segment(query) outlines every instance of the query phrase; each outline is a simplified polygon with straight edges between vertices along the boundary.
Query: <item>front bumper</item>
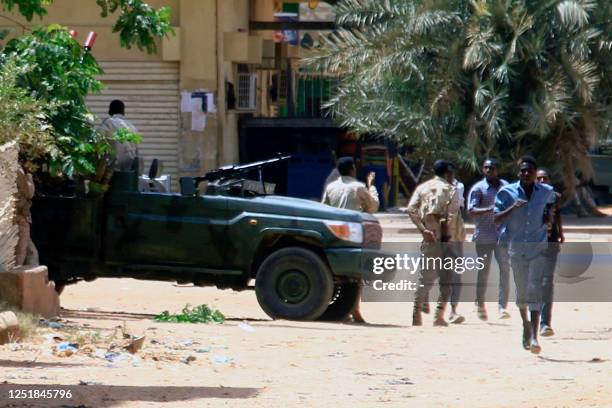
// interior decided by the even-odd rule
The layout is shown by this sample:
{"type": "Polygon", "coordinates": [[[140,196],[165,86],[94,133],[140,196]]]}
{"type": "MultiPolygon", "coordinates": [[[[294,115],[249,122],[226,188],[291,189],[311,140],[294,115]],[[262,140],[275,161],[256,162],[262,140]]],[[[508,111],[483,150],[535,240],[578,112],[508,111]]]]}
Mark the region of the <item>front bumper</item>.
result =
{"type": "Polygon", "coordinates": [[[334,248],[325,250],[326,256],[334,276],[339,276],[354,279],[362,279],[366,281],[377,279],[382,279],[386,281],[394,275],[394,271],[386,271],[382,274],[374,274],[373,269],[374,259],[380,257],[385,257],[389,255],[377,249],[357,248],[334,248]]]}

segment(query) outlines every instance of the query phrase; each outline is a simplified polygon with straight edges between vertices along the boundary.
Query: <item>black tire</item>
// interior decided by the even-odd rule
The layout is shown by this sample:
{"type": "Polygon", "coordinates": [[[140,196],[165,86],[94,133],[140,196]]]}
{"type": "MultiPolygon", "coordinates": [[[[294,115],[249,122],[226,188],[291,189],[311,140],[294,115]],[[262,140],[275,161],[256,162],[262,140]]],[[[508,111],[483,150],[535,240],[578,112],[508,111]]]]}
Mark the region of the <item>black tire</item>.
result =
{"type": "Polygon", "coordinates": [[[289,247],[278,250],[267,257],[261,265],[257,273],[255,286],[257,299],[264,312],[274,319],[301,320],[315,320],[322,315],[329,305],[332,298],[334,285],[330,270],[320,257],[312,251],[298,247],[289,247]]]}
{"type": "Polygon", "coordinates": [[[344,321],[351,313],[359,301],[360,291],[360,285],[356,282],[349,282],[336,285],[333,298],[327,309],[325,311],[318,319],[322,321],[344,321]]]}

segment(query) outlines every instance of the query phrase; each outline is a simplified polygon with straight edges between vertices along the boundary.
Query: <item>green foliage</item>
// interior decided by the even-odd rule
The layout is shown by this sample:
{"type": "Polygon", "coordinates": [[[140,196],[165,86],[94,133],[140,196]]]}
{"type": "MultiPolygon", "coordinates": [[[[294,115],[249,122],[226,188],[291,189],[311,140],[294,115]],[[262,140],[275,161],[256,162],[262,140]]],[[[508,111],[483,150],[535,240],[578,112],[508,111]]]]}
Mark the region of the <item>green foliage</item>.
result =
{"type": "Polygon", "coordinates": [[[473,170],[485,155],[498,155],[508,164],[521,154],[527,151],[540,157],[541,161],[564,180],[568,195],[572,193],[575,174],[590,175],[590,164],[587,154],[597,135],[607,134],[612,121],[611,98],[612,2],[605,0],[559,0],[541,1],[519,0],[341,0],[337,5],[337,18],[346,28],[330,35],[322,52],[309,61],[316,68],[344,74],[338,94],[330,103],[332,114],[343,124],[361,133],[380,134],[416,147],[416,158],[428,160],[441,156],[450,158],[473,170]]]}
{"type": "Polygon", "coordinates": [[[129,129],[125,128],[121,128],[116,131],[113,136],[113,139],[120,143],[130,142],[129,143],[137,144],[141,143],[142,139],[141,135],[133,132],[129,129]]]}
{"type": "Polygon", "coordinates": [[[187,304],[180,314],[171,314],[167,311],[164,311],[160,314],[155,316],[154,320],[162,322],[185,323],[223,323],[225,320],[225,316],[220,311],[211,309],[205,304],[192,308],[187,304]]]}
{"type": "Polygon", "coordinates": [[[134,43],[141,50],[145,49],[150,53],[154,53],[157,51],[155,42],[155,38],[160,38],[175,33],[170,24],[171,10],[169,7],[162,7],[157,10],[141,0],[96,0],[97,4],[102,8],[102,16],[105,17],[110,13],[114,13],[119,10],[119,17],[113,28],[113,32],[120,32],[120,37],[121,45],[129,49],[134,43]]]}
{"type": "MultiPolygon", "coordinates": [[[[167,7],[162,7],[156,10],[143,0],[95,0],[100,8],[102,17],[106,17],[111,13],[120,12],[112,31],[119,33],[121,45],[126,48],[131,48],[134,44],[141,50],[145,50],[150,53],[155,53],[157,49],[155,40],[174,33],[171,24],[171,10],[167,7]]],[[[0,3],[5,11],[12,11],[16,5],[20,14],[30,21],[36,16],[41,17],[47,14],[47,8],[54,0],[0,0],[0,3]]]]}
{"type": "Polygon", "coordinates": [[[103,72],[93,57],[89,53],[84,53],[80,44],[73,39],[65,28],[58,26],[50,26],[46,28],[36,28],[31,33],[10,41],[3,51],[3,55],[13,60],[20,66],[29,68],[19,76],[19,85],[28,90],[33,97],[48,104],[52,109],[47,112],[50,125],[54,128],[55,142],[62,155],[51,160],[50,164],[52,173],[62,173],[70,177],[76,174],[86,175],[95,172],[97,160],[109,150],[108,143],[96,131],[93,124],[94,119],[85,105],[85,95],[99,92],[103,86],[95,77],[103,72]]]}
{"type": "Polygon", "coordinates": [[[18,66],[14,60],[7,60],[0,71],[0,113],[0,145],[12,141],[17,141],[21,152],[34,159],[49,156],[53,157],[58,155],[52,135],[52,130],[48,122],[48,113],[51,109],[42,101],[36,99],[26,90],[17,86],[18,77],[28,73],[28,67],[18,66]]]}
{"type": "Polygon", "coordinates": [[[11,12],[15,6],[17,6],[19,13],[25,17],[29,21],[31,21],[35,15],[41,17],[47,14],[45,6],[46,6],[52,3],[52,0],[1,0],[0,2],[3,6],[3,10],[11,12]]]}

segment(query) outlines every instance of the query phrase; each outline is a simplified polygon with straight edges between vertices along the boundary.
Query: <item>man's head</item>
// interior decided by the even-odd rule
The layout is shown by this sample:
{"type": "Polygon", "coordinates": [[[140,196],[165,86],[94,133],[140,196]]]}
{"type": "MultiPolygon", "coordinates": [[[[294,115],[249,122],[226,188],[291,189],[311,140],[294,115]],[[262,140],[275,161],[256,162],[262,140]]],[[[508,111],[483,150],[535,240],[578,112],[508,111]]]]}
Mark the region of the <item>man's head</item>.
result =
{"type": "Polygon", "coordinates": [[[454,177],[454,172],[455,168],[453,163],[447,160],[438,160],[433,164],[434,173],[435,175],[445,179],[452,184],[454,177]]]}
{"type": "Polygon", "coordinates": [[[356,168],[354,160],[352,157],[340,157],[337,162],[337,169],[341,176],[345,176],[356,177],[356,168]]]}
{"type": "Polygon", "coordinates": [[[536,176],[537,181],[538,183],[551,184],[551,180],[548,172],[544,169],[538,169],[536,176]]]}
{"type": "Polygon", "coordinates": [[[521,184],[526,185],[530,185],[534,183],[536,179],[537,168],[537,164],[535,160],[532,156],[522,156],[519,162],[519,177],[521,184]]]}
{"type": "Polygon", "coordinates": [[[109,115],[112,116],[117,114],[124,115],[125,113],[125,107],[124,103],[120,100],[112,100],[109,106],[109,115]]]}
{"type": "Polygon", "coordinates": [[[492,158],[488,158],[484,160],[482,167],[482,171],[485,177],[488,181],[493,181],[497,179],[498,177],[498,162],[496,159],[492,158]]]}

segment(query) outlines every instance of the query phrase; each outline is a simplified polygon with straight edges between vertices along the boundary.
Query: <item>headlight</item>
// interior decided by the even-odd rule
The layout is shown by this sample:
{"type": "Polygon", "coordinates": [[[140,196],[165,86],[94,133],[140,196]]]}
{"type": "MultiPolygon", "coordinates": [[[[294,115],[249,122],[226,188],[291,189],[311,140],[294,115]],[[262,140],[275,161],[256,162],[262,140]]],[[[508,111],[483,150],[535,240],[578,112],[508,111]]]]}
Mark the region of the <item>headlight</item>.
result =
{"type": "Polygon", "coordinates": [[[346,222],[330,221],[326,221],[325,223],[329,230],[338,238],[342,240],[348,241],[359,244],[363,244],[363,228],[360,223],[346,222]]]}

